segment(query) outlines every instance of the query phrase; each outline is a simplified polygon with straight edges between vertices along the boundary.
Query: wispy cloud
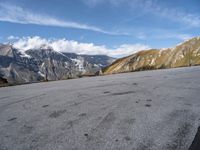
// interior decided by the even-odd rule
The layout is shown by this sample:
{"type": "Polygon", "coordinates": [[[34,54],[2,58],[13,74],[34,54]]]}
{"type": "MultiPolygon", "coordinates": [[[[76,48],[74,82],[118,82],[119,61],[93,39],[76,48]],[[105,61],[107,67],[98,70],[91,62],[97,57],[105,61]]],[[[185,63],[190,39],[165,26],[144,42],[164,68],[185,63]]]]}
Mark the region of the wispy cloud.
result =
{"type": "Polygon", "coordinates": [[[191,27],[200,27],[200,19],[199,15],[195,14],[192,14],[184,12],[181,8],[165,8],[158,5],[154,5],[153,7],[147,7],[146,10],[151,12],[152,13],[153,13],[158,16],[164,17],[171,20],[175,22],[178,22],[184,25],[187,25],[191,27]]]}
{"type": "Polygon", "coordinates": [[[23,51],[25,51],[29,49],[37,49],[43,47],[50,47],[57,51],[62,52],[70,52],[80,54],[90,54],[88,55],[97,54],[101,54],[108,55],[114,57],[121,57],[129,55],[141,50],[149,49],[151,47],[150,46],[137,43],[135,44],[124,44],[112,49],[110,48],[108,48],[104,45],[96,45],[93,43],[81,43],[76,41],[64,39],[57,39],[51,40],[53,39],[48,39],[42,38],[38,36],[33,36],[35,37],[24,37],[17,40],[13,43],[13,46],[23,51]]]}
{"type": "Polygon", "coordinates": [[[7,37],[7,40],[16,40],[21,39],[17,36],[15,36],[11,35],[7,37]]]}
{"type": "Polygon", "coordinates": [[[124,4],[129,3],[127,4],[132,4],[132,3],[137,1],[137,2],[141,1],[141,2],[144,0],[82,0],[83,2],[84,3],[90,7],[94,7],[104,4],[102,3],[110,4],[112,6],[117,7],[121,5],[123,3],[124,4]]]}
{"type": "Polygon", "coordinates": [[[178,39],[184,41],[192,38],[194,36],[192,36],[188,34],[175,34],[170,33],[160,36],[155,36],[155,38],[160,39],[168,39],[166,38],[170,39],[174,38],[172,39],[178,39]]]}
{"type": "Polygon", "coordinates": [[[187,25],[191,27],[200,27],[200,18],[198,14],[192,14],[185,11],[179,7],[173,7],[171,8],[163,6],[158,4],[157,1],[153,0],[145,0],[148,1],[144,4],[146,4],[144,8],[145,11],[149,12],[158,16],[163,17],[175,22],[178,22],[183,25],[187,25]]]}
{"type": "Polygon", "coordinates": [[[192,14],[185,11],[179,7],[170,7],[170,8],[163,5],[162,6],[162,1],[154,0],[83,0],[87,5],[91,7],[95,7],[102,4],[102,3],[106,3],[109,4],[114,7],[119,7],[122,5],[127,5],[127,9],[128,7],[131,11],[132,10],[140,8],[141,12],[139,13],[143,12],[150,13],[160,17],[167,18],[170,20],[177,22],[182,23],[189,26],[194,27],[200,27],[200,18],[198,14],[192,14]],[[161,3],[159,3],[160,1],[161,3]]]}
{"type": "Polygon", "coordinates": [[[102,29],[98,27],[80,23],[76,22],[68,21],[61,20],[47,15],[34,13],[30,11],[24,9],[18,6],[16,6],[6,3],[0,3],[0,21],[4,21],[8,22],[24,24],[31,24],[47,26],[51,26],[62,27],[80,29],[87,30],[101,33],[111,35],[129,35],[126,33],[121,33],[109,31],[102,29]]]}

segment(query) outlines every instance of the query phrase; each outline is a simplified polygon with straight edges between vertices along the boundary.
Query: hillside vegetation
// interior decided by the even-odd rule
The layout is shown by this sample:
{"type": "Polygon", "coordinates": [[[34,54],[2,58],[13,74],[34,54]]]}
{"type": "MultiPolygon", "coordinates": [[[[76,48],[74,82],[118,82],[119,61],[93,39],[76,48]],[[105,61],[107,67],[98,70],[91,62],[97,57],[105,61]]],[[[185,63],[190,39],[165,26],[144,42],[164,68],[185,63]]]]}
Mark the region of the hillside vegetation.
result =
{"type": "Polygon", "coordinates": [[[200,65],[200,37],[196,37],[184,42],[184,43],[180,44],[173,48],[161,49],[153,49],[141,51],[126,57],[118,59],[115,61],[110,65],[102,70],[102,74],[109,74],[127,72],[137,71],[146,70],[159,69],[172,68],[190,66],[200,65]]]}

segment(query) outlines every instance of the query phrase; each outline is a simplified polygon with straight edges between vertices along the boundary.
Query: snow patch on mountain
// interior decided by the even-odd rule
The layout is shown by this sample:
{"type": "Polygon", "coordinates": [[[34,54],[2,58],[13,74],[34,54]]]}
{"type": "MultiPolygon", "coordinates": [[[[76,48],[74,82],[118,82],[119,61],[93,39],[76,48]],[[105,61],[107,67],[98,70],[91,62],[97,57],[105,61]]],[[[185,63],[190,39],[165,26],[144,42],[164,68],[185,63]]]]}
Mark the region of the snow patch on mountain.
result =
{"type": "Polygon", "coordinates": [[[38,71],[38,74],[43,77],[44,77],[46,76],[42,73],[40,72],[42,71],[38,71]]]}
{"type": "Polygon", "coordinates": [[[31,56],[27,54],[23,51],[20,51],[20,56],[22,57],[31,58],[31,56]]]}
{"type": "Polygon", "coordinates": [[[74,62],[76,67],[78,67],[78,70],[81,71],[85,71],[84,65],[82,64],[84,64],[84,60],[82,59],[72,59],[72,58],[70,59],[74,62]]]}

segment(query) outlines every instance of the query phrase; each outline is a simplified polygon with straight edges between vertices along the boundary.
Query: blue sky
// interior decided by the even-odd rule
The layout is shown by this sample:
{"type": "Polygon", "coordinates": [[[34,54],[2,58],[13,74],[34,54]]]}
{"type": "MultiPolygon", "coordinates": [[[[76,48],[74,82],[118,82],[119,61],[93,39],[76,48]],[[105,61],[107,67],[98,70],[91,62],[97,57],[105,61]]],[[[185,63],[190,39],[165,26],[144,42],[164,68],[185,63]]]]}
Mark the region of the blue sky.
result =
{"type": "Polygon", "coordinates": [[[84,53],[92,53],[92,49],[97,54],[100,48],[105,50],[101,53],[106,53],[106,50],[111,51],[116,51],[115,54],[110,53],[110,55],[119,57],[121,52],[123,56],[145,48],[160,48],[171,47],[189,38],[200,35],[200,0],[117,0],[43,0],[0,0],[0,42],[5,42],[9,41],[14,42],[18,42],[19,47],[26,44],[19,43],[19,40],[26,42],[27,47],[27,42],[34,43],[29,40],[40,41],[42,40],[51,43],[61,39],[70,44],[70,42],[75,42],[76,47],[72,47],[66,46],[69,51],[70,48],[74,49],[73,52],[81,53],[81,44],[84,46],[83,51],[87,48],[91,48],[91,50],[84,53]],[[83,43],[90,44],[90,46],[86,45],[83,43]]]}

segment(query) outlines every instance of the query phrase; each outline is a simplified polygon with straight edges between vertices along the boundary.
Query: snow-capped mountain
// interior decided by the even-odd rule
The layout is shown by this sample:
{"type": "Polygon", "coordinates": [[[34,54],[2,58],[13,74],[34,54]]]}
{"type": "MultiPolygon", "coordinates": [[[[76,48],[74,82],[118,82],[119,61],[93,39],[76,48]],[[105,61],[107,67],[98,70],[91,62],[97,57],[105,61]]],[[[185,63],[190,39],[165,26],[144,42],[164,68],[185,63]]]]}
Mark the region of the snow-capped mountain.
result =
{"type": "Polygon", "coordinates": [[[94,73],[100,70],[100,69],[105,67],[111,64],[115,59],[111,57],[104,55],[80,55],[73,53],[63,53],[63,54],[71,59],[76,67],[76,69],[86,74],[94,73]]]}
{"type": "Polygon", "coordinates": [[[82,75],[89,74],[93,74],[98,71],[102,68],[112,63],[116,59],[103,55],[80,55],[73,53],[63,53],[52,50],[54,49],[48,48],[32,49],[25,51],[25,52],[15,48],[11,45],[5,45],[1,44],[0,47],[0,78],[5,79],[10,83],[18,83],[35,82],[45,80],[58,80],[62,79],[75,78],[82,75]]]}

